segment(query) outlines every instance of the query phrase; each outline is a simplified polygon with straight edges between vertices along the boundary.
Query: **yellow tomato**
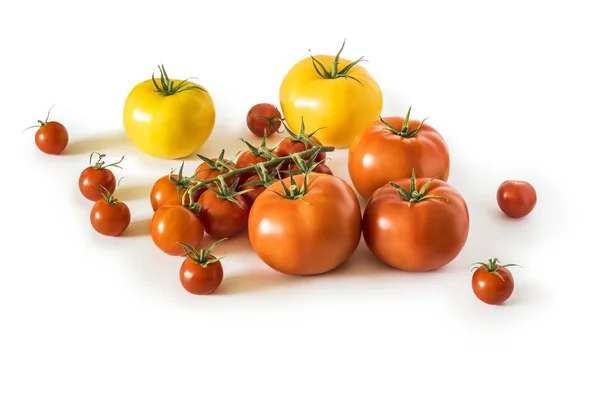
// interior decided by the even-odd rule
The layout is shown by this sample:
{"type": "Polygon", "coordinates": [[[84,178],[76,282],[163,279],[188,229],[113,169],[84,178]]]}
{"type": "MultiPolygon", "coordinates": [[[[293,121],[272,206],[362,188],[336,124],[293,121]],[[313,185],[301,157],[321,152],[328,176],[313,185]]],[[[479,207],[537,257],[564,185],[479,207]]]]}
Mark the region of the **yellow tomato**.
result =
{"type": "Polygon", "coordinates": [[[298,62],[286,74],[280,87],[280,103],[285,121],[293,132],[299,132],[303,119],[307,134],[316,130],[314,137],[318,138],[325,146],[348,147],[356,136],[380,116],[383,104],[382,92],[378,84],[365,68],[357,64],[363,59],[352,62],[340,57],[343,46],[336,56],[326,55],[310,56],[298,62]]]}
{"type": "Polygon", "coordinates": [[[207,90],[200,85],[184,80],[171,80],[167,75],[163,67],[159,67],[161,74],[160,79],[154,77],[138,84],[130,92],[125,102],[123,114],[124,128],[128,136],[135,146],[148,155],[159,158],[170,159],[184,158],[196,151],[205,143],[211,134],[214,127],[216,115],[213,101],[207,90]]]}

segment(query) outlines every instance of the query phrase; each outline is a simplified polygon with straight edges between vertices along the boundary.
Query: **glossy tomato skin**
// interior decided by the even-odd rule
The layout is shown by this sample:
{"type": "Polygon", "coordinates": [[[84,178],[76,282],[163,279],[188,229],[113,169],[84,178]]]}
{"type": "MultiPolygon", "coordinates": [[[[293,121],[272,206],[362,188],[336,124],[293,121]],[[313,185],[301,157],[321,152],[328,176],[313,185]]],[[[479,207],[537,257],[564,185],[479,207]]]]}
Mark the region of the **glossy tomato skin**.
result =
{"type": "Polygon", "coordinates": [[[118,201],[111,204],[103,199],[99,199],[92,207],[90,214],[90,221],[93,228],[99,233],[106,236],[117,236],[123,233],[129,225],[131,220],[131,215],[129,207],[125,203],[118,201]]]}
{"type": "MultiPolygon", "coordinates": [[[[186,258],[183,262],[180,269],[179,274],[180,281],[184,289],[189,293],[196,295],[207,295],[212,293],[221,285],[223,278],[223,269],[220,261],[209,263],[204,267],[190,259],[186,258]]],[[[215,259],[215,257],[209,254],[208,259],[215,259]]]]}
{"type": "Polygon", "coordinates": [[[246,121],[247,126],[251,133],[260,138],[265,137],[263,136],[270,137],[281,128],[281,114],[279,110],[275,105],[267,103],[260,103],[251,107],[247,114],[246,121]]]}
{"type": "Polygon", "coordinates": [[[537,195],[535,190],[531,184],[525,181],[511,180],[507,180],[500,185],[497,191],[497,202],[500,209],[508,216],[512,218],[521,218],[526,216],[532,212],[537,203],[537,195]]]}
{"type": "MultiPolygon", "coordinates": [[[[246,201],[248,208],[251,208],[254,202],[259,195],[265,191],[266,187],[263,185],[258,185],[256,186],[246,186],[241,189],[246,190],[251,189],[251,191],[246,192],[242,194],[242,195],[246,201]]],[[[256,182],[261,180],[257,174],[247,179],[245,183],[249,183],[256,182]]]]}
{"type": "MultiPolygon", "coordinates": [[[[377,82],[363,66],[356,64],[348,74],[351,78],[326,79],[320,76],[314,66],[311,57],[307,57],[294,65],[284,77],[280,87],[280,103],[283,115],[287,124],[292,131],[296,132],[300,130],[303,118],[307,132],[318,130],[313,137],[318,138],[325,146],[347,147],[360,132],[380,115],[383,104],[382,92],[377,82]]],[[[314,55],[315,59],[319,60],[330,72],[335,57],[331,55],[314,55]]],[[[340,57],[338,71],[343,70],[351,61],[340,57]]]]}
{"type": "MultiPolygon", "coordinates": [[[[123,111],[123,122],[126,133],[134,145],[148,155],[159,158],[168,159],[184,158],[192,154],[203,145],[210,136],[214,127],[216,116],[213,100],[208,91],[197,89],[185,90],[172,95],[164,96],[158,93],[151,78],[136,85],[127,96],[123,111]]],[[[183,87],[193,85],[203,88],[202,86],[188,81],[183,87]]],[[[178,85],[182,80],[173,80],[174,87],[178,85]]],[[[160,79],[157,77],[155,82],[160,86],[160,79]]]]}
{"type": "Polygon", "coordinates": [[[47,154],[54,155],[60,154],[66,147],[69,141],[69,137],[67,129],[61,123],[54,121],[49,121],[51,122],[44,123],[37,131],[35,135],[35,142],[38,149],[47,154]]]}
{"type": "MultiPolygon", "coordinates": [[[[411,177],[413,167],[417,177],[430,178],[434,177],[447,181],[449,176],[450,166],[449,150],[445,141],[438,131],[425,123],[415,136],[406,138],[394,133],[379,120],[376,120],[353,141],[348,153],[348,168],[350,177],[355,188],[364,199],[368,199],[373,192],[388,182],[411,177]]],[[[406,118],[400,117],[389,117],[382,119],[400,131],[406,118]]],[[[409,120],[408,129],[413,130],[419,126],[420,121],[409,120]]]]}
{"type": "MultiPolygon", "coordinates": [[[[286,137],[279,143],[274,153],[279,157],[283,157],[290,156],[295,153],[299,153],[314,147],[312,144],[304,144],[303,142],[294,140],[290,137],[286,137]]],[[[315,157],[315,162],[319,162],[326,159],[326,152],[321,152],[315,157]]],[[[312,135],[311,140],[318,145],[321,146],[323,145],[319,139],[313,136],[312,135]]],[[[304,157],[304,159],[309,159],[309,157],[304,157]]]]}
{"type": "Polygon", "coordinates": [[[204,228],[199,218],[194,213],[184,206],[178,205],[162,205],[154,214],[151,221],[151,237],[156,246],[165,253],[174,256],[182,256],[186,254],[185,250],[178,242],[186,243],[195,248],[199,248],[201,244],[204,234],[204,228]]]}
{"type": "Polygon", "coordinates": [[[97,169],[92,166],[89,166],[82,171],[79,178],[79,188],[84,197],[92,201],[97,201],[102,199],[102,193],[96,186],[96,185],[104,187],[111,194],[115,191],[117,182],[113,172],[106,168],[97,169]]]}
{"type": "MultiPolygon", "coordinates": [[[[401,197],[393,186],[388,184],[375,191],[367,202],[363,216],[363,235],[367,246],[377,259],[386,264],[395,268],[407,271],[428,271],[443,267],[456,258],[465,245],[468,235],[470,222],[468,208],[462,196],[449,184],[440,180],[433,180],[426,193],[447,198],[431,198],[410,204],[401,197]]],[[[406,189],[410,191],[410,179],[394,181],[406,189]]],[[[421,178],[416,180],[418,189],[429,179],[421,178]]]]}
{"type": "MultiPolygon", "coordinates": [[[[317,275],[333,270],[349,259],[359,244],[361,233],[361,217],[360,204],[352,188],[340,178],[325,174],[311,173],[309,177],[308,189],[303,200],[299,199],[294,200],[281,198],[277,193],[284,194],[281,182],[272,183],[262,194],[257,197],[250,211],[248,226],[248,233],[252,248],[265,264],[280,272],[291,275],[317,275]]],[[[303,176],[293,176],[282,179],[288,188],[292,179],[296,182],[299,187],[303,187],[303,176]]]]}
{"type": "MultiPolygon", "coordinates": [[[[267,161],[265,157],[254,155],[250,150],[246,150],[239,154],[238,158],[236,159],[235,164],[238,168],[245,168],[250,166],[254,166],[259,163],[267,161]]],[[[240,182],[244,182],[251,177],[257,175],[256,171],[254,170],[244,174],[240,178],[240,182]]],[[[274,168],[267,168],[266,167],[267,171],[270,171],[274,168]]]]}
{"type": "MultiPolygon", "coordinates": [[[[178,192],[178,186],[171,181],[170,177],[177,180],[178,176],[174,174],[170,175],[166,175],[158,179],[153,186],[150,193],[150,200],[153,211],[155,211],[163,205],[183,205],[181,204],[189,205],[190,203],[186,187],[180,187],[178,192]]],[[[192,199],[195,203],[200,195],[199,191],[195,191],[192,195],[192,199]]]]}
{"type": "Polygon", "coordinates": [[[495,305],[499,305],[505,302],[512,295],[514,288],[514,281],[512,273],[508,270],[504,268],[498,269],[497,272],[501,275],[503,279],[492,273],[487,271],[483,266],[476,269],[472,277],[472,289],[477,298],[486,304],[495,305]]]}
{"type": "Polygon", "coordinates": [[[202,207],[200,218],[206,233],[212,237],[217,239],[226,238],[230,238],[241,232],[247,225],[249,210],[248,204],[243,196],[235,196],[240,205],[228,200],[219,198],[214,192],[207,190],[200,197],[198,202],[202,207]]]}

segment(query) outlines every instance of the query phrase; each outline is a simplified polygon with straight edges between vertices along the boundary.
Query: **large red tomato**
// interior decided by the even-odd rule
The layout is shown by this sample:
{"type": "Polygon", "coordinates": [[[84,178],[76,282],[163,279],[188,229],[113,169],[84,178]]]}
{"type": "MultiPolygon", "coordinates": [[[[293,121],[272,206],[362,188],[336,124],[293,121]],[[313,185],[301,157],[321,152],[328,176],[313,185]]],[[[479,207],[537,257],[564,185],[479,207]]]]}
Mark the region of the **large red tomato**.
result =
{"type": "Polygon", "coordinates": [[[444,181],[436,179],[416,178],[414,174],[411,178],[399,180],[385,185],[375,191],[368,201],[363,216],[363,233],[366,244],[373,254],[382,262],[396,268],[409,271],[426,271],[436,269],[447,265],[460,253],[466,242],[469,230],[469,212],[463,197],[454,188],[444,181]]]}
{"type": "Polygon", "coordinates": [[[390,181],[406,178],[410,178],[412,169],[415,169],[417,177],[431,178],[435,177],[445,181],[449,178],[450,160],[448,148],[440,133],[425,123],[410,119],[410,107],[406,117],[389,117],[380,119],[372,123],[360,136],[355,139],[349,149],[348,158],[348,167],[350,177],[354,186],[361,196],[366,199],[377,189],[390,181]]]}
{"type": "Polygon", "coordinates": [[[333,270],[349,259],[359,244],[361,233],[361,215],[359,202],[352,188],[340,178],[325,174],[312,173],[305,175],[297,175],[285,178],[271,185],[257,197],[250,211],[248,230],[250,242],[257,255],[270,267],[280,272],[293,275],[315,275],[333,270]]]}

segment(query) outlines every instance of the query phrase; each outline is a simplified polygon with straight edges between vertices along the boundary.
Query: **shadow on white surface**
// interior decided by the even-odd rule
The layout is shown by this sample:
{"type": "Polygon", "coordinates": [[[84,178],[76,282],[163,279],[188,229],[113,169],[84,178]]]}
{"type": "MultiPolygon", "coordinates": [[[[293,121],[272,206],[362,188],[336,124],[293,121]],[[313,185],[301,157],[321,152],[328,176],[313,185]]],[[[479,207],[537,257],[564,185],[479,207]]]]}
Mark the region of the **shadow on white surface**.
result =
{"type": "Polygon", "coordinates": [[[123,132],[107,132],[106,134],[96,135],[83,139],[73,139],[71,140],[63,153],[65,155],[84,155],[88,156],[93,152],[101,152],[112,158],[121,155],[131,154],[131,152],[134,147],[127,135],[123,132]]]}
{"type": "Polygon", "coordinates": [[[148,240],[150,235],[151,218],[145,218],[143,219],[137,219],[132,221],[129,226],[121,235],[123,237],[137,237],[148,236],[148,240]]]}
{"type": "Polygon", "coordinates": [[[125,179],[119,188],[117,193],[115,193],[115,197],[124,202],[127,202],[141,199],[145,199],[149,198],[152,187],[154,182],[149,183],[145,184],[134,184],[129,186],[125,184],[125,179]]]}
{"type": "Polygon", "coordinates": [[[271,290],[280,289],[287,286],[292,286],[302,283],[297,281],[303,278],[290,276],[276,272],[277,271],[266,270],[264,266],[253,266],[257,270],[246,271],[228,276],[225,276],[223,283],[215,293],[217,295],[228,295],[254,293],[263,292],[271,290]]]}

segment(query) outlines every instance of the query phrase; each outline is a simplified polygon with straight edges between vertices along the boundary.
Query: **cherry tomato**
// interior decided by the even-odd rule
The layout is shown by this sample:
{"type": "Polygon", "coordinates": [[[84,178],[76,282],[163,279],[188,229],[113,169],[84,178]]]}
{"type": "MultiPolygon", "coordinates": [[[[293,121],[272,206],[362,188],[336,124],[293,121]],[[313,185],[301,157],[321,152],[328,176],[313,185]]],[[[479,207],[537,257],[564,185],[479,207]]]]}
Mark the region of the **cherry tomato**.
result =
{"type": "Polygon", "coordinates": [[[512,295],[514,288],[514,280],[511,272],[506,267],[518,265],[512,264],[500,265],[499,260],[496,258],[485,263],[480,262],[473,264],[478,266],[472,276],[472,289],[477,298],[483,302],[492,305],[498,305],[504,303],[512,295]]]}
{"type": "Polygon", "coordinates": [[[388,265],[405,271],[426,271],[436,269],[447,265],[460,253],[466,242],[469,230],[469,214],[467,206],[461,194],[447,183],[437,179],[416,178],[414,170],[412,177],[392,182],[383,186],[374,192],[367,202],[363,216],[363,233],[366,245],[379,260],[388,265]]]}
{"type": "MultiPolygon", "coordinates": [[[[332,170],[323,162],[320,162],[322,163],[312,165],[309,172],[319,173],[331,175],[334,175],[332,170]]],[[[293,171],[303,170],[296,164],[294,164],[289,168],[293,171]]],[[[282,171],[282,175],[284,176],[288,176],[289,174],[288,170],[284,170],[286,171],[282,171]]]]}
{"type": "Polygon", "coordinates": [[[245,198],[229,189],[225,188],[218,191],[208,190],[201,195],[198,202],[201,206],[200,219],[207,234],[215,238],[230,238],[236,235],[246,227],[249,213],[249,208],[245,198]]]}
{"type": "Polygon", "coordinates": [[[60,154],[66,147],[69,141],[69,135],[67,130],[64,125],[56,121],[48,121],[50,114],[50,110],[45,121],[38,120],[38,125],[30,127],[38,127],[35,136],[35,142],[38,149],[47,154],[54,155],[60,154]]]}
{"type": "Polygon", "coordinates": [[[100,234],[108,236],[118,236],[126,230],[130,223],[131,219],[131,215],[129,207],[124,203],[113,197],[111,193],[107,191],[102,192],[103,197],[93,205],[90,214],[90,221],[93,228],[100,234]]]}
{"type": "Polygon", "coordinates": [[[223,270],[221,262],[222,257],[218,258],[211,254],[215,247],[225,239],[221,239],[213,244],[209,249],[202,249],[198,251],[192,246],[186,243],[180,243],[186,251],[186,258],[183,262],[180,268],[179,275],[180,281],[184,289],[188,292],[195,295],[207,295],[212,293],[221,285],[223,278],[223,270]]]}
{"type": "Polygon", "coordinates": [[[103,160],[106,155],[93,152],[90,156],[90,166],[84,169],[81,173],[79,179],[79,187],[80,191],[88,200],[97,201],[101,199],[103,195],[102,193],[105,189],[112,194],[116,187],[117,182],[113,173],[108,167],[116,167],[121,168],[118,164],[124,159],[124,155],[118,162],[106,165],[103,160]],[[99,157],[96,163],[92,164],[92,159],[95,154],[99,157]]]}
{"type": "Polygon", "coordinates": [[[537,195],[535,190],[531,184],[525,181],[511,180],[507,180],[500,185],[497,191],[497,202],[500,209],[508,216],[512,218],[521,218],[532,212],[536,205],[537,201],[537,195]]]}
{"type": "Polygon", "coordinates": [[[361,214],[359,201],[354,191],[343,179],[325,174],[310,173],[285,178],[273,184],[257,197],[250,211],[248,226],[249,239],[253,249],[262,261],[275,270],[289,275],[315,275],[325,273],[338,267],[351,257],[360,242],[361,232],[361,214]]]}
{"type": "MultiPolygon", "coordinates": [[[[159,178],[154,184],[151,190],[150,198],[153,211],[155,211],[163,205],[190,205],[189,196],[187,190],[190,186],[182,177],[175,174],[170,174],[159,178]]],[[[192,201],[196,203],[200,195],[199,190],[192,192],[192,201]]]]}
{"type": "MultiPolygon", "coordinates": [[[[266,186],[262,184],[257,185],[253,185],[243,186],[244,190],[250,190],[247,192],[243,192],[243,196],[247,203],[249,208],[251,208],[254,202],[259,195],[265,191],[268,186],[275,181],[273,181],[266,186]]],[[[247,179],[244,184],[245,185],[249,184],[253,182],[260,182],[261,178],[257,175],[254,175],[247,179]]]]}
{"type": "MultiPolygon", "coordinates": [[[[254,166],[259,163],[267,161],[264,157],[260,156],[249,149],[240,153],[235,163],[238,168],[244,168],[254,166]]],[[[241,175],[240,180],[242,182],[244,182],[251,177],[256,175],[258,173],[254,170],[241,175]]],[[[272,168],[267,168],[267,171],[274,169],[272,168]]]]}
{"type": "MultiPolygon", "coordinates": [[[[213,158],[209,159],[203,156],[198,156],[204,161],[195,169],[195,179],[200,180],[205,180],[212,179],[225,174],[231,171],[231,168],[237,168],[237,164],[223,157],[224,152],[217,158],[213,158]]],[[[229,186],[237,179],[237,175],[224,180],[229,186]]],[[[207,189],[204,187],[196,191],[199,197],[207,189]]],[[[209,186],[215,187],[214,183],[209,186]]]]}
{"type": "Polygon", "coordinates": [[[188,208],[181,205],[164,205],[157,209],[152,218],[151,223],[151,236],[153,241],[157,247],[167,254],[175,256],[182,256],[186,254],[184,249],[177,242],[187,243],[195,248],[199,247],[204,235],[204,228],[200,220],[196,214],[188,208]]]}
{"type": "Polygon", "coordinates": [[[267,103],[260,103],[251,107],[247,114],[246,123],[248,128],[255,136],[262,137],[269,137],[279,130],[281,123],[281,113],[275,105],[267,103]]]}
{"type": "MultiPolygon", "coordinates": [[[[299,153],[314,147],[312,143],[308,142],[306,138],[298,137],[288,136],[279,143],[275,152],[278,157],[284,157],[289,156],[295,153],[299,153]]],[[[314,163],[322,161],[326,159],[326,153],[321,151],[316,157],[314,163]]],[[[309,139],[321,147],[322,144],[317,138],[313,136],[309,139]]],[[[308,157],[304,158],[308,160],[308,157]]]]}
{"type": "Polygon", "coordinates": [[[368,199],[375,190],[391,181],[410,178],[413,168],[419,178],[436,178],[447,181],[450,169],[450,160],[448,147],[441,134],[432,127],[420,121],[410,119],[410,107],[405,118],[395,116],[379,119],[371,124],[362,134],[353,141],[348,152],[348,171],[353,184],[358,192],[364,199],[368,199]]]}

